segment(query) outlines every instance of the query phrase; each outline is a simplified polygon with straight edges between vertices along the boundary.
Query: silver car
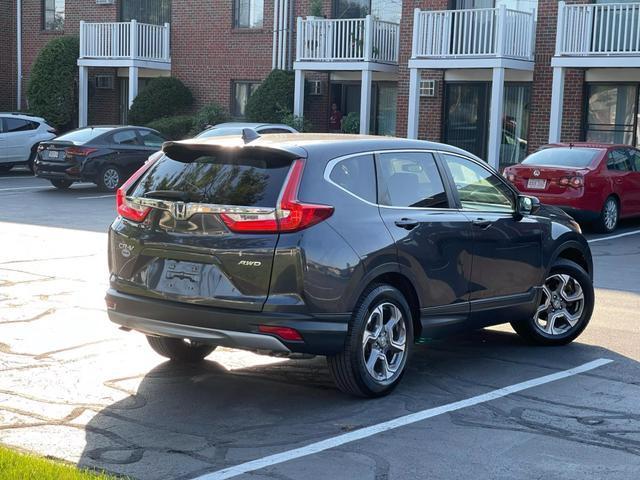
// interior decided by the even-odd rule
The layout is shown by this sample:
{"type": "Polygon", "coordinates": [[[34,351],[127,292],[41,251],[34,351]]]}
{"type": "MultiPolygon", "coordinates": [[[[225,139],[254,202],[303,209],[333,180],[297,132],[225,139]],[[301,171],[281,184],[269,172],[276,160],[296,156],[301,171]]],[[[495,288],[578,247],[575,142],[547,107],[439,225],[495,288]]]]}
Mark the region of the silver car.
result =
{"type": "Polygon", "coordinates": [[[256,131],[259,135],[274,134],[299,133],[297,130],[285,124],[255,123],[245,122],[229,122],[227,123],[223,123],[210,127],[198,134],[195,138],[203,138],[234,135],[241,135],[244,129],[248,128],[256,131]]]}
{"type": "Polygon", "coordinates": [[[33,172],[33,163],[37,153],[37,149],[40,142],[54,139],[57,131],[42,118],[20,113],[0,113],[0,172],[5,172],[10,170],[14,165],[27,165],[33,172]]]}

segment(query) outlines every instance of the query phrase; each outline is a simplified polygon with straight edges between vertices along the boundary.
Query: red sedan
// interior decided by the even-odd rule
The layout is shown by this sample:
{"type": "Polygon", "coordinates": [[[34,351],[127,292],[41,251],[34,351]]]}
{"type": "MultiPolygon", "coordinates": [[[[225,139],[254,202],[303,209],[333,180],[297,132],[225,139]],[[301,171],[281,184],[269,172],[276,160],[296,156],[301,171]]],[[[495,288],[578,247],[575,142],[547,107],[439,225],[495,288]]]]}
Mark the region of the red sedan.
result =
{"type": "Polygon", "coordinates": [[[611,232],[616,228],[619,219],[640,215],[640,150],[624,145],[577,143],[573,144],[555,144],[546,146],[529,156],[520,164],[507,167],[504,171],[504,175],[519,191],[538,197],[542,203],[560,207],[579,221],[586,222],[594,222],[600,231],[611,232]]]}

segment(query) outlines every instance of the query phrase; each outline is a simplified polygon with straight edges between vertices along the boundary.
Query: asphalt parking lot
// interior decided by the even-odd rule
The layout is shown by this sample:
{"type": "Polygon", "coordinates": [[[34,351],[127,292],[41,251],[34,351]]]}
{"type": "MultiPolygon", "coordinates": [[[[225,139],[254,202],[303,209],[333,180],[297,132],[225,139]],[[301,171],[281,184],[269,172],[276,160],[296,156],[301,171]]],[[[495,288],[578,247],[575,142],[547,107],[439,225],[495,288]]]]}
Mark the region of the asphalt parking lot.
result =
{"type": "Polygon", "coordinates": [[[615,236],[589,235],[594,256],[597,301],[591,325],[575,344],[560,348],[529,347],[506,326],[418,346],[402,385],[389,397],[367,401],[344,396],[333,386],[323,358],[289,360],[218,348],[202,366],[173,366],[152,352],[141,335],[121,332],[107,320],[103,298],[107,285],[106,230],[114,216],[114,196],[99,193],[93,185],[78,185],[60,192],[43,181],[14,171],[0,180],[0,443],[139,479],[249,478],[298,479],[454,479],[459,478],[640,479],[640,222],[625,222],[615,236]]]}

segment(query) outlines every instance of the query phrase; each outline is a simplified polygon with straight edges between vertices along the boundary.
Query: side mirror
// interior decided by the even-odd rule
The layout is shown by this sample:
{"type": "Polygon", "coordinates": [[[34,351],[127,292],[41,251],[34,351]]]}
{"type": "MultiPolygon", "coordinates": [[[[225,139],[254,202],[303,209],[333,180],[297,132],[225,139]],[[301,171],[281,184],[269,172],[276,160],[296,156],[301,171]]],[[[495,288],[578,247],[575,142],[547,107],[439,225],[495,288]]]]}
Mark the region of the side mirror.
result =
{"type": "Polygon", "coordinates": [[[537,197],[524,195],[519,195],[517,199],[517,213],[521,216],[531,215],[535,214],[539,211],[540,207],[540,202],[537,197]]]}

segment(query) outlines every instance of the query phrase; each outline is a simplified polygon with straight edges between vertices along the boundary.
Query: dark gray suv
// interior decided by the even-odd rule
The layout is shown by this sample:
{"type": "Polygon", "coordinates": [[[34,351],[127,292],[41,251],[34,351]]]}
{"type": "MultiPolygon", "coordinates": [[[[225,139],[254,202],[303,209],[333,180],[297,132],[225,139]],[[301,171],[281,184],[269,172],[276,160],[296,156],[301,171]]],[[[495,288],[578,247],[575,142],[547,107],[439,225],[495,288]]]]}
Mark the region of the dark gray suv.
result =
{"type": "Polygon", "coordinates": [[[403,376],[414,342],[446,336],[464,330],[510,322],[518,333],[537,344],[558,345],[573,341],[588,324],[594,305],[591,252],[576,223],[560,210],[539,205],[535,198],[522,196],[484,162],[457,148],[429,142],[377,137],[302,134],[259,136],[248,130],[244,136],[165,143],[162,155],[149,162],[121,187],[117,194],[118,214],[109,234],[110,287],[106,298],[110,319],[125,328],[145,333],[154,351],[175,361],[200,361],[219,345],[281,354],[298,353],[326,355],[331,373],[340,389],[359,396],[378,396],[390,392],[403,376]]]}

